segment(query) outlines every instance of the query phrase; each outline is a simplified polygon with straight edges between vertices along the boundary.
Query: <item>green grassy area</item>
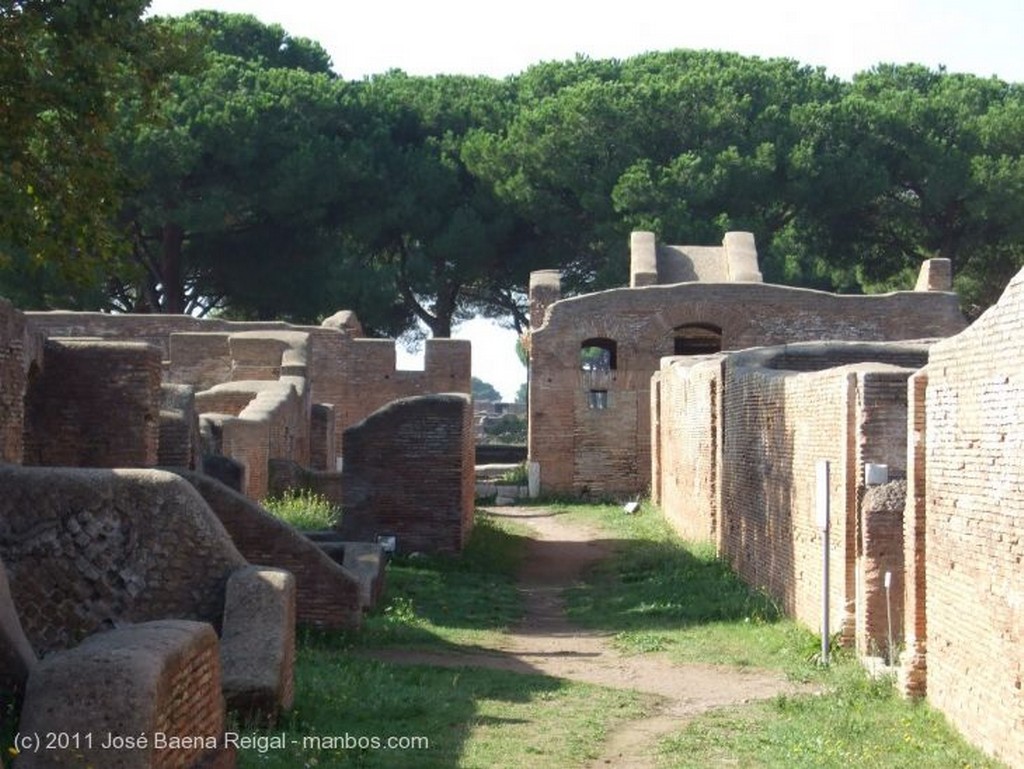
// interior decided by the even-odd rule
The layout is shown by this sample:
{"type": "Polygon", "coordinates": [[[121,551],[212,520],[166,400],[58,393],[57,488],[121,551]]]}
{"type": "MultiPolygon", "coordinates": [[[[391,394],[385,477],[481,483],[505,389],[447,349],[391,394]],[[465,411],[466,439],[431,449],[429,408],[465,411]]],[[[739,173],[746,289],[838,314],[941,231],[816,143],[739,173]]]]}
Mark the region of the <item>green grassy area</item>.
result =
{"type": "Polygon", "coordinates": [[[903,700],[889,679],[871,680],[849,650],[836,649],[829,667],[818,665],[819,637],[781,615],[772,598],[746,587],[717,557],[709,546],[684,543],[672,531],[657,510],[645,504],[636,515],[625,515],[620,505],[546,504],[568,520],[599,530],[615,555],[597,565],[584,583],[569,592],[569,616],[582,625],[615,632],[615,643],[625,652],[663,652],[675,661],[748,666],[781,670],[797,681],[812,682],[821,693],[779,697],[772,701],[715,711],[693,719],[685,729],[661,742],[661,766],[668,768],[725,766],[736,767],[1001,767],[965,742],[939,713],[923,702],[903,700]]]}
{"type": "Polygon", "coordinates": [[[871,680],[853,665],[843,665],[836,673],[833,689],[825,696],[778,697],[772,701],[707,713],[689,723],[686,728],[661,743],[659,767],[666,769],[695,769],[713,766],[748,767],[777,767],[781,769],[848,769],[852,767],[883,767],[887,769],[910,769],[995,768],[1003,765],[988,758],[959,738],[941,715],[924,703],[902,700],[889,679],[871,680]]]}
{"type": "Polygon", "coordinates": [[[241,769],[291,769],[295,767],[509,767],[537,766],[580,767],[597,756],[608,730],[621,720],[639,717],[652,701],[651,697],[540,676],[473,668],[447,669],[385,663],[367,658],[369,650],[385,647],[435,650],[466,650],[491,643],[522,615],[522,607],[514,579],[525,545],[524,529],[512,522],[478,513],[470,543],[461,557],[439,556],[395,559],[389,567],[387,595],[381,608],[369,617],[360,632],[300,633],[296,674],[296,706],[277,730],[255,732],[267,737],[285,730],[288,743],[281,749],[241,751],[241,769]],[[390,750],[357,744],[372,738],[426,737],[430,746],[390,750]],[[352,748],[344,749],[346,735],[352,748]]]}

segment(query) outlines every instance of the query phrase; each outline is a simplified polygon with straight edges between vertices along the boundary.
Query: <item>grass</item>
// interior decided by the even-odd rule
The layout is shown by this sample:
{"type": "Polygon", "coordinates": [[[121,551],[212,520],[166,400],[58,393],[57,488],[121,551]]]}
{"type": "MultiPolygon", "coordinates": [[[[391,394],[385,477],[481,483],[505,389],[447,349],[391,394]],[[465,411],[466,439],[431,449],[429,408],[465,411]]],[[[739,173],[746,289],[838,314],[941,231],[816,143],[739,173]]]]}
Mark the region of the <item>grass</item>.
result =
{"type": "Polygon", "coordinates": [[[957,736],[942,716],[923,703],[902,700],[889,679],[870,680],[856,666],[846,665],[839,669],[832,692],[824,696],[780,697],[768,702],[708,713],[692,721],[685,729],[661,743],[660,768],[678,769],[714,766],[843,769],[850,767],[884,767],[888,769],[935,769],[1001,767],[999,762],[989,759],[957,736]]]}
{"type": "Polygon", "coordinates": [[[636,515],[625,515],[620,505],[575,505],[560,503],[552,506],[568,519],[607,532],[615,556],[598,564],[584,584],[568,591],[568,615],[580,625],[615,632],[615,643],[621,651],[638,653],[662,651],[678,663],[707,663],[783,670],[793,678],[804,680],[821,678],[813,659],[819,645],[817,637],[784,616],[774,601],[766,594],[750,589],[719,559],[710,545],[684,544],[669,527],[658,511],[645,503],[636,515]]]}
{"type": "Polygon", "coordinates": [[[305,632],[300,636],[296,669],[296,705],[277,730],[255,733],[267,736],[286,731],[287,741],[283,749],[240,751],[241,769],[292,769],[296,767],[461,767],[582,766],[596,757],[610,727],[621,720],[639,717],[652,699],[643,695],[533,675],[482,669],[447,669],[379,662],[366,657],[369,650],[390,646],[415,649],[452,650],[494,642],[523,612],[514,581],[526,540],[522,529],[513,523],[478,513],[470,543],[460,558],[439,556],[397,559],[389,566],[387,600],[358,633],[305,632]],[[426,738],[430,747],[392,750],[358,746],[374,738],[386,741],[389,737],[426,738]],[[353,747],[344,749],[346,737],[353,747]]]}
{"type": "Polygon", "coordinates": [[[522,616],[522,603],[516,587],[516,575],[525,545],[525,529],[512,522],[478,513],[469,545],[461,556],[423,556],[412,558],[396,558],[389,566],[387,595],[382,610],[368,617],[364,628],[353,637],[353,643],[366,647],[400,646],[416,648],[493,645],[504,631],[522,616]]]}
{"type": "Polygon", "coordinates": [[[341,511],[324,496],[308,490],[286,490],[282,496],[264,499],[261,503],[266,510],[299,530],[306,531],[328,529],[334,527],[340,518],[341,511]]]}
{"type": "Polygon", "coordinates": [[[644,700],[635,694],[537,676],[478,669],[451,669],[386,664],[339,652],[336,637],[324,636],[303,643],[296,675],[297,705],[282,726],[289,736],[286,748],[261,754],[252,750],[241,753],[240,769],[294,769],[298,767],[345,767],[429,769],[433,767],[508,767],[537,766],[576,767],[596,757],[611,721],[640,716],[644,700]],[[376,737],[383,746],[389,738],[426,740],[426,745],[390,750],[366,744],[376,737]],[[333,746],[328,738],[339,738],[333,746]]]}

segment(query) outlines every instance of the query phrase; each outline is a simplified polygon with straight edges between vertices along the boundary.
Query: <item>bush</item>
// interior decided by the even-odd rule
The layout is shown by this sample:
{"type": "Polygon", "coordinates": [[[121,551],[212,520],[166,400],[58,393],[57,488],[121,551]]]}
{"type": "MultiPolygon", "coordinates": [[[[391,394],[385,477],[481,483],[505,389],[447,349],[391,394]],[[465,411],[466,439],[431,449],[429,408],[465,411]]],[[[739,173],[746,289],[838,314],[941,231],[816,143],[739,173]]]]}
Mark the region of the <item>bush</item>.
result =
{"type": "Polygon", "coordinates": [[[341,510],[330,502],[325,496],[305,489],[286,490],[282,496],[264,499],[262,505],[267,511],[300,530],[315,530],[332,528],[340,521],[341,510]]]}

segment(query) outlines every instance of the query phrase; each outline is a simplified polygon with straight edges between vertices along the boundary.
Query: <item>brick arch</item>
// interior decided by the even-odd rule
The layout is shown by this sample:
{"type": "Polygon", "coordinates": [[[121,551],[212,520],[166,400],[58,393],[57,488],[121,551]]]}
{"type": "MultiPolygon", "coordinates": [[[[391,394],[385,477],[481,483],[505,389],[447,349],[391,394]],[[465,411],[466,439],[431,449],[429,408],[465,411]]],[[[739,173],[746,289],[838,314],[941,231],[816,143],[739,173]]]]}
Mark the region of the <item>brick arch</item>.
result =
{"type": "Polygon", "coordinates": [[[716,353],[722,351],[723,341],[722,327],[707,323],[690,323],[676,327],[673,331],[674,353],[678,355],[700,355],[716,353]]]}

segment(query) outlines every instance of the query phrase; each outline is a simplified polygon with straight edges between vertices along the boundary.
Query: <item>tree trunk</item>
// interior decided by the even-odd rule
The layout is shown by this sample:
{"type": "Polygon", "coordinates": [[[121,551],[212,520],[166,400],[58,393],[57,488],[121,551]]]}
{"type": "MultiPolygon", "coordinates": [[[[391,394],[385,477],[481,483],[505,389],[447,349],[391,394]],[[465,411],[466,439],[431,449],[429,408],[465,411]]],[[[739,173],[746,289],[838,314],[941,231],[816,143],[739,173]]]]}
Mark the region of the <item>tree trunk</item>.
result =
{"type": "Polygon", "coordinates": [[[180,314],[184,312],[185,304],[182,270],[182,251],[184,239],[184,230],[181,226],[174,223],[166,223],[163,227],[161,247],[161,263],[160,276],[164,301],[160,311],[171,314],[180,314]]]}

